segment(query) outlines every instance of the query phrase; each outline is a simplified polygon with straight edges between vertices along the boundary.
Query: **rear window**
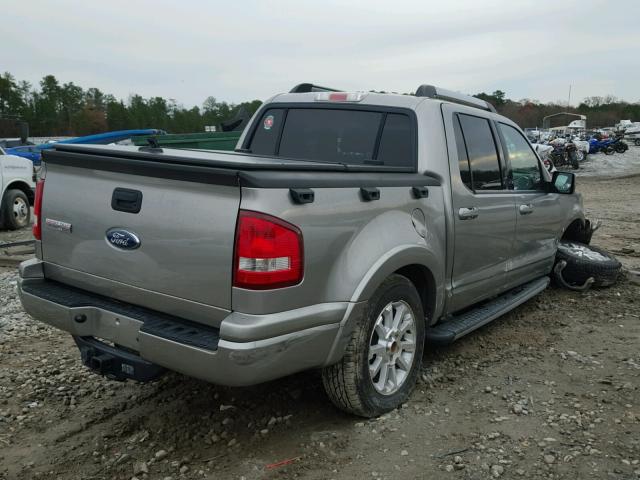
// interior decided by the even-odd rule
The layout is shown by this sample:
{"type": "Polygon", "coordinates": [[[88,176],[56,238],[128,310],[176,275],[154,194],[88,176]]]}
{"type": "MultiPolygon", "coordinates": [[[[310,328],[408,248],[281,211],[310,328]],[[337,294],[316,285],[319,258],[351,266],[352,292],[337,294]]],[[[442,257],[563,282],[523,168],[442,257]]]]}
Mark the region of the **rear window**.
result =
{"type": "Polygon", "coordinates": [[[268,109],[257,123],[249,149],[256,154],[273,155],[304,160],[357,165],[380,165],[398,167],[414,167],[414,145],[412,133],[412,123],[408,115],[375,111],[340,109],[302,108],[268,109]]]}
{"type": "Polygon", "coordinates": [[[407,160],[412,158],[411,124],[408,116],[399,114],[387,114],[380,141],[377,159],[385,165],[396,166],[408,166],[407,160]]]}
{"type": "Polygon", "coordinates": [[[279,134],[283,121],[283,117],[285,110],[281,109],[269,109],[264,114],[259,125],[258,126],[255,131],[252,142],[252,150],[256,153],[260,153],[269,155],[273,155],[276,150],[279,134]]]}

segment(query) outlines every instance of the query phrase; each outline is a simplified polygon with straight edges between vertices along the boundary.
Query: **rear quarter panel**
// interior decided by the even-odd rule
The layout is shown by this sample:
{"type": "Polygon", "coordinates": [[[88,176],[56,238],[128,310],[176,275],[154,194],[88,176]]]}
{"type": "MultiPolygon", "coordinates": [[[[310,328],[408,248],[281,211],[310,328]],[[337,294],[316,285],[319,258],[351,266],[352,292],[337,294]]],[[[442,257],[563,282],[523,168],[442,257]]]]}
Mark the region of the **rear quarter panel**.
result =
{"type": "Polygon", "coordinates": [[[304,240],[305,266],[304,278],[301,284],[279,290],[254,291],[232,288],[232,308],[241,312],[261,314],[287,310],[325,302],[366,300],[387,275],[401,267],[412,264],[424,265],[431,271],[438,289],[444,282],[445,222],[442,187],[429,187],[429,198],[413,199],[410,186],[404,187],[380,187],[381,200],[366,202],[361,200],[359,188],[315,188],[315,202],[299,206],[292,202],[287,189],[263,189],[243,188],[241,208],[270,214],[292,223],[301,229],[304,240]],[[412,211],[419,209],[424,213],[426,230],[424,237],[418,234],[412,220],[412,211]]]}

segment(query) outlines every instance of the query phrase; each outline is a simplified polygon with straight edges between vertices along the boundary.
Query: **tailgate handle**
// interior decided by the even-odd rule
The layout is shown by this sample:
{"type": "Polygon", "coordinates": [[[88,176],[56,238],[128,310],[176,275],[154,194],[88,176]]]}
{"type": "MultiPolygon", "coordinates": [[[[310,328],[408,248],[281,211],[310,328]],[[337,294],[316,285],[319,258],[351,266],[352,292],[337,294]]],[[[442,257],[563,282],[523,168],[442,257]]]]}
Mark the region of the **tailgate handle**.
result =
{"type": "Polygon", "coordinates": [[[362,187],[360,190],[361,196],[363,201],[372,201],[379,200],[380,198],[380,191],[378,188],[374,187],[362,187]]]}
{"type": "Polygon", "coordinates": [[[143,196],[141,191],[122,188],[116,188],[112,195],[111,206],[113,210],[136,214],[140,212],[143,196]]]}

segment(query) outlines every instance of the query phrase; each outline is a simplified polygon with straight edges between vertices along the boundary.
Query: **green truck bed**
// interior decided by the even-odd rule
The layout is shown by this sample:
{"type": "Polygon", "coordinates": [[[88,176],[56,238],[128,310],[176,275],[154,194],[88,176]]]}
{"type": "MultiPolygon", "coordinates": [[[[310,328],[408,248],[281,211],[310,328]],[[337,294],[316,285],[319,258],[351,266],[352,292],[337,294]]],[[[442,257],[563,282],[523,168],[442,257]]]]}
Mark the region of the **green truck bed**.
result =
{"type": "Polygon", "coordinates": [[[174,148],[184,148],[214,150],[234,150],[242,131],[232,131],[230,132],[213,132],[180,134],[171,134],[135,137],[132,139],[134,144],[138,146],[144,146],[148,144],[147,138],[156,138],[159,147],[174,148]]]}

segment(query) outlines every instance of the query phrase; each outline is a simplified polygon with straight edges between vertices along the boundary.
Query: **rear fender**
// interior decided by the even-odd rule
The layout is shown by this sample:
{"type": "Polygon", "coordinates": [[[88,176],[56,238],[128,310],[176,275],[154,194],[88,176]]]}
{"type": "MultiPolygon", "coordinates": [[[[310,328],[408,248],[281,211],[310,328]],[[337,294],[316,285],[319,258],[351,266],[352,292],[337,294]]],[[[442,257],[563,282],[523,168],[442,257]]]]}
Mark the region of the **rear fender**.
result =
{"type": "Polygon", "coordinates": [[[419,265],[425,267],[432,275],[435,286],[435,299],[435,303],[434,313],[430,320],[438,318],[443,308],[444,290],[444,258],[437,256],[426,247],[413,245],[401,245],[390,250],[376,261],[367,272],[357,287],[351,299],[352,302],[360,302],[368,300],[383,281],[389,276],[404,267],[411,265],[419,265]]]}

